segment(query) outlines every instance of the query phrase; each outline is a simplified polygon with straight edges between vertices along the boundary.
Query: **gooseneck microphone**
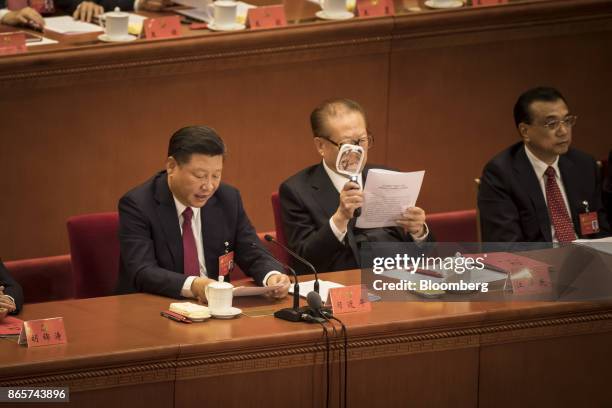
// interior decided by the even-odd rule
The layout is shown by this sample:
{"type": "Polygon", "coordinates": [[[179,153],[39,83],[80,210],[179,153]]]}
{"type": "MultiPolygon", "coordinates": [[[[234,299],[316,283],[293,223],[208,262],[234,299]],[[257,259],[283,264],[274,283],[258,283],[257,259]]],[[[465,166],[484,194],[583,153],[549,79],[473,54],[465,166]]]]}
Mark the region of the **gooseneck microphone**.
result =
{"type": "Polygon", "coordinates": [[[290,249],[284,245],[280,243],[270,235],[266,234],[264,237],[265,241],[271,242],[283,249],[288,253],[295,259],[304,265],[306,265],[313,273],[315,277],[314,290],[315,292],[319,293],[319,283],[318,274],[316,270],[313,265],[295,252],[290,249]]]}
{"type": "MultiPolygon", "coordinates": [[[[361,214],[361,207],[358,208],[353,211],[353,218],[356,218],[360,216],[361,214]]],[[[355,183],[358,184],[358,176],[356,175],[354,175],[350,177],[350,181],[355,183]]]]}
{"type": "MultiPolygon", "coordinates": [[[[275,312],[274,316],[281,319],[294,322],[298,322],[302,321],[302,312],[300,311],[299,304],[300,291],[299,290],[299,283],[297,275],[294,269],[287,265],[282,262],[273,255],[267,251],[266,251],[285,271],[289,271],[293,276],[294,280],[293,291],[293,307],[281,309],[275,312]]],[[[254,242],[250,244],[252,247],[257,248],[258,244],[254,242]]]]}

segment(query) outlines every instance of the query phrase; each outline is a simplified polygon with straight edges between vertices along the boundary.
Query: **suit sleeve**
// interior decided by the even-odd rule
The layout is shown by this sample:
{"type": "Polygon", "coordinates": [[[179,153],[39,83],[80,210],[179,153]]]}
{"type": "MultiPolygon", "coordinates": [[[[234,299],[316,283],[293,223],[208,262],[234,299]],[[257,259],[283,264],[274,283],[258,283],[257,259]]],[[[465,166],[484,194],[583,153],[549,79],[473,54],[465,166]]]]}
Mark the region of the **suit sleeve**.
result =
{"type": "Polygon", "coordinates": [[[482,242],[519,242],[524,241],[524,236],[520,223],[519,211],[514,202],[511,195],[510,188],[505,181],[504,171],[493,163],[489,163],[485,168],[482,176],[478,194],[478,204],[482,236],[482,242]]]}
{"type": "Polygon", "coordinates": [[[4,287],[4,294],[11,296],[15,302],[16,309],[12,314],[17,314],[21,309],[23,305],[24,301],[24,297],[22,288],[19,284],[9,273],[2,262],[0,260],[0,281],[4,287]]]}
{"type": "Polygon", "coordinates": [[[151,224],[147,217],[141,211],[133,200],[124,196],[119,203],[119,232],[121,259],[123,266],[121,273],[127,274],[127,279],[137,291],[161,295],[176,298],[182,298],[181,293],[182,286],[186,278],[183,274],[168,270],[159,266],[155,254],[155,245],[152,237],[151,224]]]}
{"type": "Polygon", "coordinates": [[[281,206],[282,216],[285,232],[289,247],[303,257],[315,265],[320,272],[328,271],[333,269],[331,266],[334,259],[338,254],[346,249],[345,244],[337,239],[332,230],[328,219],[319,226],[295,190],[290,187],[287,183],[283,183],[279,189],[279,195],[281,206]]]}
{"type": "MultiPolygon", "coordinates": [[[[132,11],[134,7],[135,0],[95,0],[93,2],[102,6],[105,11],[112,11],[115,7],[119,7],[123,11],[132,11]]],[[[72,15],[76,9],[84,0],[55,0],[55,6],[68,14],[72,15]]]]}
{"type": "Polygon", "coordinates": [[[236,262],[245,273],[252,277],[258,285],[263,286],[263,280],[266,274],[273,270],[277,270],[282,271],[282,267],[263,246],[258,237],[244,209],[240,194],[237,190],[236,192],[237,208],[237,217],[235,241],[236,243],[236,262]]]}

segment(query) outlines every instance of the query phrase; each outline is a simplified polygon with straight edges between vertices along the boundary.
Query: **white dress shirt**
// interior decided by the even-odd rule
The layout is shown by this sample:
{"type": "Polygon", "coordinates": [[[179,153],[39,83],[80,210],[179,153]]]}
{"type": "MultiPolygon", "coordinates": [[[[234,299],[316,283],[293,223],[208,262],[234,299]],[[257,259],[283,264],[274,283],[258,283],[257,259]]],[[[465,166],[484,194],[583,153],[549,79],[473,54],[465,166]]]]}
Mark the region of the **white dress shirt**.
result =
{"type": "MultiPolygon", "coordinates": [[[[322,162],[325,170],[331,181],[339,194],[343,189],[345,184],[349,181],[346,176],[337,173],[327,166],[324,160],[322,162]]],[[[344,239],[347,232],[346,230],[342,231],[339,230],[333,221],[333,217],[329,219],[329,223],[332,231],[338,240],[338,241],[343,242],[344,239]]],[[[425,232],[424,236],[418,237],[412,233],[411,236],[415,242],[423,242],[427,238],[428,234],[428,228],[426,224],[424,224],[425,232]]],[[[363,180],[362,175],[360,172],[358,175],[358,184],[363,187],[363,180]]]]}
{"type": "MultiPolygon", "coordinates": [[[[201,208],[192,207],[193,215],[191,222],[191,226],[197,248],[200,277],[207,277],[207,273],[204,254],[202,234],[201,212],[201,208]]],[[[194,298],[195,296],[191,290],[191,286],[196,276],[188,276],[185,280],[181,292],[181,296],[189,298],[194,298]]],[[[179,225],[182,237],[183,231],[183,225],[184,219],[182,214],[187,207],[184,205],[173,195],[179,221],[179,225]]],[[[270,276],[280,274],[280,271],[273,270],[266,274],[263,280],[264,286],[267,286],[267,281],[270,276]]]]}
{"type": "MultiPolygon", "coordinates": [[[[539,184],[543,194],[547,206],[546,187],[547,176],[545,172],[549,165],[536,157],[525,144],[525,150],[527,157],[531,164],[538,179],[539,184]]],[[[569,204],[561,176],[561,173],[558,166],[559,156],[557,156],[553,164],[550,165],[555,171],[555,178],[561,193],[566,210],[568,213],[570,220],[572,220],[569,204]]],[[[558,239],[556,238],[553,224],[551,219],[551,234],[553,242],[558,242],[558,239]]]]}

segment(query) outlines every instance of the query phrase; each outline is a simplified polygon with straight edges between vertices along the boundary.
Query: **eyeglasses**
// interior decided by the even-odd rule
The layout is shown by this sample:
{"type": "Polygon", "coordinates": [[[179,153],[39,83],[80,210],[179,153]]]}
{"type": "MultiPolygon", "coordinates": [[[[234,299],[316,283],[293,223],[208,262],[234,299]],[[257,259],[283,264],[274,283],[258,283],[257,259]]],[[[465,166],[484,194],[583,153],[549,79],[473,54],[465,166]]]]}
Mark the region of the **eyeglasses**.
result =
{"type": "Polygon", "coordinates": [[[372,133],[368,133],[367,136],[360,138],[356,140],[344,140],[338,143],[334,141],[327,137],[322,136],[320,137],[324,139],[335,146],[339,149],[345,144],[352,145],[359,145],[365,149],[369,149],[373,147],[374,141],[372,133]]]}
{"type": "Polygon", "coordinates": [[[538,125],[544,127],[549,130],[554,131],[558,129],[561,124],[562,124],[568,128],[572,128],[576,123],[577,119],[577,115],[569,115],[562,119],[552,119],[548,120],[541,125],[538,125]]]}

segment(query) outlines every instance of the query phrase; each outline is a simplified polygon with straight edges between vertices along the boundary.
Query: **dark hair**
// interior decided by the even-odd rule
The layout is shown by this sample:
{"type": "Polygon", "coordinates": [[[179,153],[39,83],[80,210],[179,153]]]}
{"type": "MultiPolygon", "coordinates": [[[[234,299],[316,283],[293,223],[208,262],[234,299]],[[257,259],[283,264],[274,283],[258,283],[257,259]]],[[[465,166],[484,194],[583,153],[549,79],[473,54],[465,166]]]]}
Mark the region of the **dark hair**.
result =
{"type": "Polygon", "coordinates": [[[223,141],[218,135],[215,130],[206,126],[189,126],[180,129],[174,133],[170,139],[168,149],[168,157],[172,156],[179,164],[184,164],[189,162],[192,154],[203,154],[209,156],[225,155],[226,149],[223,141]]]}
{"type": "Polygon", "coordinates": [[[525,123],[530,124],[532,120],[529,108],[530,109],[531,104],[537,101],[553,102],[561,100],[567,104],[567,102],[560,92],[554,88],[550,87],[537,87],[530,89],[520,95],[514,106],[514,119],[517,129],[520,123],[525,123]]]}
{"type": "Polygon", "coordinates": [[[367,121],[364,109],[356,102],[350,99],[344,98],[338,98],[334,99],[330,99],[325,101],[313,110],[310,116],[310,120],[313,137],[319,137],[328,138],[329,136],[325,124],[328,117],[337,115],[341,113],[350,112],[359,112],[366,122],[366,128],[367,126],[367,121]]]}

